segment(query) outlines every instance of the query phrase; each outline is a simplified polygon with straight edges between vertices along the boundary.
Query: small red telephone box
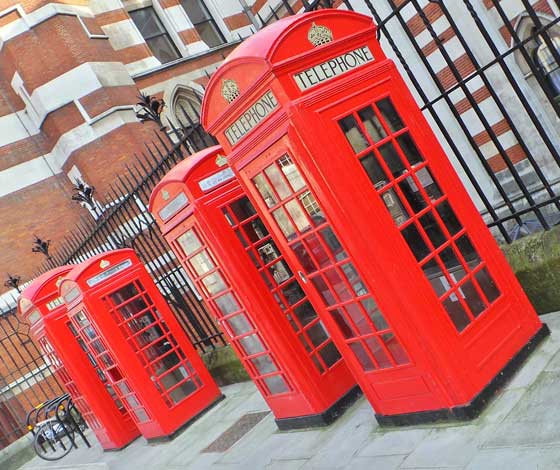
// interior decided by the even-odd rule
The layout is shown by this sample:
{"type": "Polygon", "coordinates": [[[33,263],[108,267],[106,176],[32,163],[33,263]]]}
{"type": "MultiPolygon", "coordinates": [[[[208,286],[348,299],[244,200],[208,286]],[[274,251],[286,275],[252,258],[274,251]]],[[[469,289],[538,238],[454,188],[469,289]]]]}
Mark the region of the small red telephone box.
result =
{"type": "Polygon", "coordinates": [[[175,253],[196,284],[199,291],[227,334],[231,344],[276,417],[278,428],[285,429],[327,425],[360,393],[358,387],[296,278],[282,258],[264,225],[240,187],[230,168],[223,165],[222,148],[216,145],[191,156],[171,170],[152,191],[150,209],[175,253]]]}
{"type": "Polygon", "coordinates": [[[68,315],[75,329],[101,367],[119,399],[124,405],[145,438],[151,440],[170,437],[223,397],[202,361],[180,326],[155,284],[132,249],[123,249],[97,255],[70,271],[60,284],[60,293],[68,308],[68,315]]]}
{"type": "Polygon", "coordinates": [[[58,292],[58,285],[66,274],[76,266],[63,266],[47,272],[35,279],[21,294],[18,303],[20,313],[30,324],[30,333],[37,341],[53,368],[56,376],[63,383],[86,422],[95,434],[104,450],[116,450],[124,447],[138,437],[140,433],[129,414],[115,394],[105,375],[83,341],[77,335],[69,320],[66,307],[58,292]]]}
{"type": "Polygon", "coordinates": [[[469,417],[478,411],[490,392],[549,330],[539,320],[392,61],[385,56],[376,37],[376,28],[370,17],[349,11],[323,10],[282,19],[245,40],[213,75],[203,100],[202,125],[222,143],[229,164],[273,236],[290,269],[303,281],[302,286],[377,413],[379,421],[398,424],[449,417],[469,417]]]}

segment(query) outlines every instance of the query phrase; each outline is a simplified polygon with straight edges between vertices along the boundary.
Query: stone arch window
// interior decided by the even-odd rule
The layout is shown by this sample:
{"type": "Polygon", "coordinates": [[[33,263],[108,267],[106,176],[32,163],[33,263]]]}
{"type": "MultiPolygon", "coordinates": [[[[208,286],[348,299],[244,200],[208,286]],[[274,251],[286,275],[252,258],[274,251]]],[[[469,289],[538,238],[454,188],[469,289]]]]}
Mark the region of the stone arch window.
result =
{"type": "MultiPolygon", "coordinates": [[[[515,57],[518,64],[531,88],[536,91],[543,103],[548,101],[545,95],[545,90],[560,106],[560,66],[553,53],[550,48],[538,33],[534,23],[528,16],[524,16],[519,19],[516,30],[520,40],[525,42],[524,48],[530,57],[536,68],[536,72],[531,69],[519,50],[515,52],[515,57]],[[534,74],[538,72],[541,84],[534,74]]],[[[547,29],[546,33],[555,49],[560,55],[560,26],[555,26],[547,29]]],[[[551,22],[550,18],[540,15],[539,18],[543,25],[547,25],[551,22]]],[[[546,106],[553,113],[552,107],[547,102],[546,106]]]]}
{"type": "Polygon", "coordinates": [[[213,48],[225,43],[225,39],[216,22],[209,10],[204,0],[179,0],[182,6],[202,41],[205,42],[208,47],[213,48]]]}
{"type": "Polygon", "coordinates": [[[176,88],[168,105],[167,118],[170,123],[183,134],[187,136],[187,140],[192,147],[194,152],[215,144],[213,138],[207,134],[200,123],[200,109],[202,96],[193,89],[185,86],[180,86],[176,88]]]}

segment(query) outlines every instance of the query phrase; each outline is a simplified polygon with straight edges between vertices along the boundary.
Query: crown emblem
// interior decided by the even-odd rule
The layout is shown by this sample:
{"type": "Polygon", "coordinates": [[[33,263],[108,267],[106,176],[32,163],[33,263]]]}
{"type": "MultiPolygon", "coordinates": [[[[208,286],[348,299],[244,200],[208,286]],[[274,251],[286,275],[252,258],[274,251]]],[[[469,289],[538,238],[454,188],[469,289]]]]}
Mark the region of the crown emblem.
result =
{"type": "Polygon", "coordinates": [[[328,28],[322,25],[318,25],[313,22],[311,27],[308,32],[307,36],[309,41],[312,45],[316,47],[320,45],[328,43],[333,41],[333,36],[332,31],[328,28]]]}
{"type": "Polygon", "coordinates": [[[59,276],[56,281],[55,284],[57,288],[61,286],[60,285],[62,282],[64,278],[62,277],[64,276],[59,276]]]}
{"type": "Polygon", "coordinates": [[[107,260],[102,260],[99,265],[101,269],[103,269],[109,266],[110,264],[111,263],[107,260]]]}
{"type": "Polygon", "coordinates": [[[163,200],[167,201],[169,199],[170,195],[168,191],[164,190],[163,192],[162,190],[162,196],[163,200]]]}
{"type": "Polygon", "coordinates": [[[221,93],[225,100],[230,103],[238,97],[240,96],[240,92],[237,84],[234,80],[228,79],[224,79],[222,82],[221,93]]]}
{"type": "Polygon", "coordinates": [[[220,154],[217,155],[215,162],[218,167],[226,166],[225,165],[227,164],[227,160],[225,156],[220,154]]]}

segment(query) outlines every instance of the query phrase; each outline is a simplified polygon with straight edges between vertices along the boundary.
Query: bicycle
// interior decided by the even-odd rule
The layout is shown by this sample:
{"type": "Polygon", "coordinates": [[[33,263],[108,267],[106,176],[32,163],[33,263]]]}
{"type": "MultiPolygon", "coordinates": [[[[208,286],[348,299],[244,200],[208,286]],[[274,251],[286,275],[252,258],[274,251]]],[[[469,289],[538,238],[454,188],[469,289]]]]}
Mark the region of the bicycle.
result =
{"type": "Polygon", "coordinates": [[[55,418],[52,418],[39,422],[34,429],[34,434],[33,447],[37,455],[44,460],[51,461],[59,460],[65,456],[76,446],[74,438],[74,431],[71,426],[66,425],[55,418]]]}

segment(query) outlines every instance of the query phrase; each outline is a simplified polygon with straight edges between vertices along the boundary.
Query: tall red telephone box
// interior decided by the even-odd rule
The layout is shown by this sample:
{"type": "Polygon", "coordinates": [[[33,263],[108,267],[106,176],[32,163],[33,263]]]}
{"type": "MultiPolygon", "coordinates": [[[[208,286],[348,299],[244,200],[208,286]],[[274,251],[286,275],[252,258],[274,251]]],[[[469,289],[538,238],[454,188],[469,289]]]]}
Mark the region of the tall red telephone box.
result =
{"type": "Polygon", "coordinates": [[[142,434],[148,440],[168,438],[193,420],[223,397],[202,361],[180,326],[155,284],[132,249],[123,249],[101,254],[91,258],[70,271],[60,284],[60,293],[68,308],[68,314],[73,326],[90,351],[142,434]]]}
{"type": "Polygon", "coordinates": [[[347,11],[323,10],[282,19],[244,41],[212,76],[203,101],[202,125],[221,142],[229,165],[270,230],[289,267],[302,281],[302,286],[377,413],[380,422],[397,424],[451,417],[466,418],[476,413],[494,388],[549,331],[536,314],[393,63],[382,52],[371,17],[347,11]]]}
{"type": "Polygon", "coordinates": [[[51,364],[56,376],[65,386],[90,429],[94,432],[104,450],[116,450],[124,447],[138,437],[140,433],[126,409],[117,397],[102,369],[70,323],[64,301],[59,297],[58,286],[64,276],[76,266],[63,266],[47,272],[35,279],[21,294],[18,303],[19,312],[30,324],[30,333],[39,344],[43,352],[51,364]]]}
{"type": "Polygon", "coordinates": [[[254,208],[243,192],[229,167],[223,165],[222,147],[214,146],[191,156],[171,170],[153,190],[149,206],[167,240],[228,336],[231,344],[273,412],[279,429],[290,429],[329,424],[360,391],[353,378],[300,285],[300,281],[287,266],[254,208]]]}

